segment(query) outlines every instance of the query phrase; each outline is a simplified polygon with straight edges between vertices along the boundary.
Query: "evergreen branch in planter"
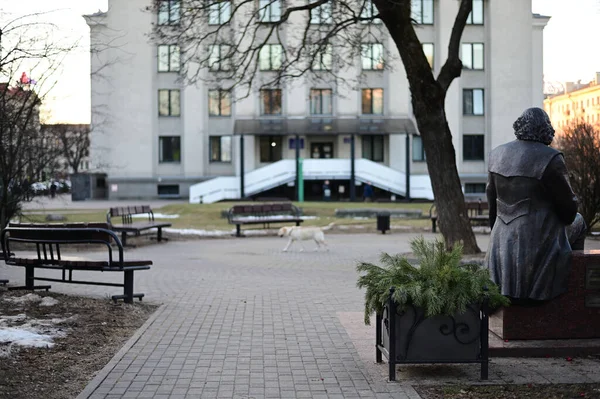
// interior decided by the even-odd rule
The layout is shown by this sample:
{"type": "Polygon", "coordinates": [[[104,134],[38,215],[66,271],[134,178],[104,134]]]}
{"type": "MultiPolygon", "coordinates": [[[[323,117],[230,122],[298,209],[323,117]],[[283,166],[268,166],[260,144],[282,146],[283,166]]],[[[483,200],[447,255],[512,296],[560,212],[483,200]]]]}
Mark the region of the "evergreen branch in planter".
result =
{"type": "Polygon", "coordinates": [[[411,241],[411,248],[417,260],[418,266],[412,266],[404,256],[382,253],[380,260],[383,266],[360,262],[357,267],[357,272],[365,273],[358,278],[357,287],[366,289],[364,323],[370,325],[370,317],[373,312],[382,312],[389,296],[389,288],[395,287],[393,298],[403,311],[410,305],[423,308],[426,316],[443,315],[451,315],[464,312],[469,304],[482,303],[486,295],[489,299],[489,305],[491,309],[503,306],[507,306],[511,303],[505,296],[501,295],[498,286],[491,281],[488,269],[474,264],[461,265],[462,246],[456,245],[451,251],[447,250],[442,240],[426,241],[422,236],[411,241]]]}

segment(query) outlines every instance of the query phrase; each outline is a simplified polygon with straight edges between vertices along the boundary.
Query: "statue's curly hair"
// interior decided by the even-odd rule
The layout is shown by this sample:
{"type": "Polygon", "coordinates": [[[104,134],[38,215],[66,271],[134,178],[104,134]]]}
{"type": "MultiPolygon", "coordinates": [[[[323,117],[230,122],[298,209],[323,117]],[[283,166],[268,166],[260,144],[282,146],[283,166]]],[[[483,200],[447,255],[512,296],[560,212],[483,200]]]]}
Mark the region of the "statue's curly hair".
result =
{"type": "Polygon", "coordinates": [[[555,131],[546,112],[542,108],[533,107],[525,110],[519,118],[513,123],[514,132],[515,136],[520,140],[541,142],[547,145],[550,145],[554,137],[555,131]]]}

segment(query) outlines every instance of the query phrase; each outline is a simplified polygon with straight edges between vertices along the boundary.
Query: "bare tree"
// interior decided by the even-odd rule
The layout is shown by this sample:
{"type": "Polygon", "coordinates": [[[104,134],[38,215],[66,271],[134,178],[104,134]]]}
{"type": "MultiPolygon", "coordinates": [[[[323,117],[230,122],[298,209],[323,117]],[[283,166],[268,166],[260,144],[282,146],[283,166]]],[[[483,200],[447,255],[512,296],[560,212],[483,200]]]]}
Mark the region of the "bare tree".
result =
{"type": "Polygon", "coordinates": [[[6,14],[0,23],[0,91],[0,228],[4,227],[12,218],[20,213],[22,202],[27,199],[30,180],[46,170],[53,170],[58,166],[56,160],[59,151],[55,141],[50,139],[40,131],[39,108],[48,92],[54,85],[53,75],[67,53],[75,46],[62,46],[51,40],[56,27],[50,24],[38,22],[39,13],[25,16],[20,16],[6,21],[6,14]],[[34,71],[35,81],[29,76],[24,71],[34,71]]]}
{"type": "Polygon", "coordinates": [[[563,152],[568,170],[570,182],[579,200],[579,209],[589,229],[600,221],[600,128],[584,122],[578,122],[569,126],[557,135],[554,145],[563,152]]]}
{"type": "Polygon", "coordinates": [[[81,124],[53,124],[49,125],[42,125],[42,135],[53,138],[60,152],[60,155],[63,161],[63,166],[66,173],[73,172],[71,173],[78,174],[83,161],[88,158],[89,154],[90,138],[90,130],[89,125],[81,124]]]}
{"type": "Polygon", "coordinates": [[[217,84],[224,89],[234,89],[237,99],[248,95],[256,88],[294,84],[294,79],[306,75],[331,82],[355,86],[356,82],[344,72],[349,67],[354,69],[356,57],[366,52],[379,70],[382,56],[371,53],[364,43],[382,43],[381,38],[389,33],[397,49],[384,49],[384,58],[388,68],[390,59],[399,54],[406,72],[412,97],[412,107],[422,139],[434,194],[439,213],[440,229],[449,248],[459,242],[463,244],[465,253],[475,253],[479,251],[467,214],[456,164],[455,152],[444,106],[447,90],[454,79],[461,75],[462,65],[459,55],[460,40],[472,7],[472,0],[461,0],[448,44],[448,56],[438,76],[434,76],[430,65],[415,31],[418,17],[411,8],[411,0],[319,0],[286,2],[287,8],[281,9],[281,2],[277,0],[256,1],[252,0],[223,1],[217,0],[187,0],[183,2],[155,0],[153,11],[159,14],[153,37],[157,44],[180,44],[182,53],[176,55],[181,62],[182,78],[187,84],[195,84],[201,81],[217,84]],[[294,29],[283,28],[293,22],[294,29]],[[261,52],[268,52],[267,57],[260,57],[261,52]],[[315,18],[320,24],[311,23],[315,18]]]}

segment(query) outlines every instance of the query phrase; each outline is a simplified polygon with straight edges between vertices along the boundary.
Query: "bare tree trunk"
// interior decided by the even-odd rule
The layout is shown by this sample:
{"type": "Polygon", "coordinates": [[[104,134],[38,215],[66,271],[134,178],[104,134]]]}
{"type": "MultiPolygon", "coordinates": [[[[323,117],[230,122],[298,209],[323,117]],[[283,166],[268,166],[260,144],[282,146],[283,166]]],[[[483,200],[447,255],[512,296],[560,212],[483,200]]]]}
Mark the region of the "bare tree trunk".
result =
{"type": "Polygon", "coordinates": [[[459,58],[460,39],[468,16],[472,9],[472,3],[468,0],[461,0],[449,43],[448,58],[435,80],[431,68],[424,54],[421,43],[416,34],[411,17],[411,1],[374,0],[383,21],[386,25],[399,51],[407,76],[412,97],[412,107],[422,139],[438,214],[439,226],[447,247],[451,248],[458,243],[462,243],[465,254],[480,253],[467,213],[457,169],[455,152],[452,142],[452,136],[445,113],[445,100],[447,91],[453,80],[461,74],[462,64],[459,58]]]}
{"type": "Polygon", "coordinates": [[[429,92],[429,98],[427,102],[420,96],[413,95],[413,109],[426,153],[427,164],[433,190],[438,216],[440,231],[444,238],[447,247],[451,248],[457,243],[462,243],[466,254],[479,253],[479,249],[468,217],[457,169],[455,151],[452,141],[452,135],[447,122],[444,106],[445,94],[438,88],[437,101],[431,101],[437,89],[433,88],[429,92]]]}

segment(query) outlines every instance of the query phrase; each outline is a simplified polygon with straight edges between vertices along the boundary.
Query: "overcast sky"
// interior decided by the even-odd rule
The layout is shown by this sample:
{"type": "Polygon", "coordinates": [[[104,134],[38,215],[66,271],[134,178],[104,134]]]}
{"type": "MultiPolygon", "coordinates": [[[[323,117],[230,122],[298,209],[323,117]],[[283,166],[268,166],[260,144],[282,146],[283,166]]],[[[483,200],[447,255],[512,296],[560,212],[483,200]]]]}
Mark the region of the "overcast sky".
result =
{"type": "MultiPolygon", "coordinates": [[[[0,13],[7,12],[15,15],[51,11],[47,16],[50,20],[60,26],[61,31],[75,40],[80,40],[81,49],[70,56],[65,62],[61,74],[57,77],[58,83],[52,92],[47,105],[50,109],[50,122],[88,123],[90,118],[89,52],[89,29],[81,15],[107,9],[107,0],[26,0],[22,1],[6,0],[0,7],[0,13]]],[[[600,0],[532,0],[532,12],[547,15],[552,17],[544,31],[544,80],[561,82],[581,80],[585,83],[593,78],[596,71],[600,72],[600,52],[597,48],[597,33],[600,22],[600,0]]]]}

